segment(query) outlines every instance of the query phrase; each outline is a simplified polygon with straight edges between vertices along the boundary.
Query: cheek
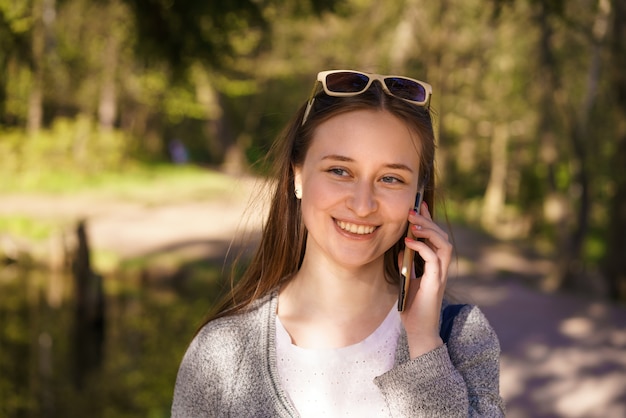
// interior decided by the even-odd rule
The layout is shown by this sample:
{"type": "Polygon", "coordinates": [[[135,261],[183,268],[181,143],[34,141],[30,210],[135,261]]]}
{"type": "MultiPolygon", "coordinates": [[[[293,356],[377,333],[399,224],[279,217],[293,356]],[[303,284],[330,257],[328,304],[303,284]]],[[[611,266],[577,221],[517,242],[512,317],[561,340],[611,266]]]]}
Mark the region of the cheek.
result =
{"type": "Polygon", "coordinates": [[[336,202],[342,198],[344,192],[338,187],[329,182],[320,181],[315,179],[308,181],[304,181],[303,186],[303,204],[312,206],[313,207],[323,208],[336,202]]]}
{"type": "Polygon", "coordinates": [[[394,235],[396,241],[398,240],[405,235],[407,230],[408,224],[408,212],[404,218],[402,218],[398,219],[397,223],[395,223],[395,230],[393,234],[393,237],[394,235]]]}
{"type": "Polygon", "coordinates": [[[388,218],[391,224],[395,226],[396,231],[395,232],[399,238],[406,233],[408,222],[409,211],[414,203],[411,197],[409,200],[405,197],[394,199],[389,201],[388,208],[388,218]]]}
{"type": "Polygon", "coordinates": [[[402,194],[393,193],[385,196],[385,205],[387,209],[389,216],[395,219],[400,219],[403,221],[407,221],[408,219],[409,212],[413,207],[415,199],[415,195],[407,193],[400,193],[402,194]]]}
{"type": "MultiPolygon", "coordinates": [[[[337,201],[336,194],[332,190],[326,187],[322,187],[319,182],[303,182],[303,194],[301,202],[301,208],[305,224],[309,224],[314,218],[334,205],[332,203],[337,201]]],[[[311,225],[307,225],[309,228],[311,225]]]]}

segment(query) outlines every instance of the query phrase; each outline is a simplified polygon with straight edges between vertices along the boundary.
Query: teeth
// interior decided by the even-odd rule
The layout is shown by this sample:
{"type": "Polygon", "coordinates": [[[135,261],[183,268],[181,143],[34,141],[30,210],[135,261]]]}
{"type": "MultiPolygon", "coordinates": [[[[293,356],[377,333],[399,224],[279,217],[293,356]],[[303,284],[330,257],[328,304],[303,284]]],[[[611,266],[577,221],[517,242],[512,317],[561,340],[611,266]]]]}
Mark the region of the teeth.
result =
{"type": "Polygon", "coordinates": [[[341,221],[337,221],[338,226],[343,230],[352,233],[361,235],[370,234],[375,230],[375,226],[370,226],[358,225],[341,221]]]}

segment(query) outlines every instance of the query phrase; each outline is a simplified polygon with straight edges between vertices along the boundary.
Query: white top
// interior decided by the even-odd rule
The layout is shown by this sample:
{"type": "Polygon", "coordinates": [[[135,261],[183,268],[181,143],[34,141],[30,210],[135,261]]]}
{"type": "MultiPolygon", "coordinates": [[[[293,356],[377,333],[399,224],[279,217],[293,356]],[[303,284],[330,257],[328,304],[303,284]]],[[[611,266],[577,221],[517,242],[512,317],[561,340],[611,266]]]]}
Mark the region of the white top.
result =
{"type": "Polygon", "coordinates": [[[385,402],[378,388],[374,383],[374,378],[388,371],[393,367],[397,343],[401,330],[401,321],[398,310],[394,306],[382,323],[373,333],[362,341],[353,345],[336,349],[305,349],[292,344],[290,336],[276,315],[276,337],[278,370],[281,382],[299,413],[303,417],[384,417],[388,415],[385,402]]]}

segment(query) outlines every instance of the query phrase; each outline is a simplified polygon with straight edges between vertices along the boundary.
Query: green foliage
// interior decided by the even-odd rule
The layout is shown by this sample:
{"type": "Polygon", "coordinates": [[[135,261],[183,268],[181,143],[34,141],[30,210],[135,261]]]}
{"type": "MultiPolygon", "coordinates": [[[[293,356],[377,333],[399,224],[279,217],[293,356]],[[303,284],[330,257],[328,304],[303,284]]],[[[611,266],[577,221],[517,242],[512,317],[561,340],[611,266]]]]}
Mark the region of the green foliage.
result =
{"type": "Polygon", "coordinates": [[[234,69],[228,65],[233,61],[227,59],[237,55],[250,55],[268,41],[270,23],[266,15],[266,9],[279,8],[292,10],[293,14],[321,13],[333,9],[341,0],[313,0],[293,2],[273,1],[260,2],[248,0],[236,1],[208,1],[164,2],[152,0],[123,0],[132,9],[141,56],[167,61],[178,71],[188,68],[198,58],[213,68],[234,69]]]}
{"type": "Polygon", "coordinates": [[[51,236],[55,231],[55,226],[53,222],[33,219],[29,217],[17,215],[18,216],[8,216],[4,215],[0,217],[0,234],[9,234],[9,235],[22,237],[33,240],[42,240],[51,236]]]}
{"type": "Polygon", "coordinates": [[[2,188],[31,188],[45,180],[50,173],[73,175],[92,175],[100,172],[120,169],[130,154],[129,137],[121,131],[104,132],[99,130],[89,118],[80,116],[75,119],[56,118],[50,130],[41,131],[31,137],[16,129],[7,129],[0,133],[0,173],[8,180],[3,183],[2,188]]]}
{"type": "MultiPolygon", "coordinates": [[[[531,225],[525,230],[553,237],[565,236],[559,228],[574,234],[581,223],[575,212],[588,206],[589,230],[610,231],[608,216],[603,211],[615,197],[614,165],[621,119],[614,93],[614,61],[613,16],[618,12],[611,2],[555,2],[535,0],[451,1],[398,0],[381,2],[371,0],[241,1],[236,2],[131,0],[36,2],[0,1],[0,173],[9,178],[0,188],[17,190],[47,183],[46,189],[67,189],[76,173],[90,179],[102,172],[124,171],[142,161],[166,161],[168,142],[176,138],[185,144],[193,162],[218,166],[234,155],[253,163],[265,155],[277,133],[307,96],[317,70],[342,67],[387,73],[404,73],[430,82],[434,86],[433,107],[437,114],[439,130],[438,163],[442,181],[460,216],[476,220],[494,172],[493,139],[496,132],[506,132],[506,178],[500,181],[502,219],[513,216],[531,225]],[[35,128],[38,78],[34,69],[41,69],[43,125],[35,128]],[[563,201],[562,219],[555,219],[545,212],[546,201],[563,201]],[[45,41],[44,55],[36,56],[32,49],[42,36],[45,41]],[[115,116],[107,121],[107,109],[115,116]]],[[[267,167],[260,163],[252,168],[266,173],[267,167]]],[[[596,250],[588,250],[589,259],[597,260],[596,250]]]]}
{"type": "Polygon", "coordinates": [[[0,14],[3,18],[3,20],[11,33],[18,34],[22,34],[28,32],[32,27],[32,17],[30,13],[31,6],[31,2],[28,1],[16,2],[8,0],[0,1],[0,14]]]}
{"type": "Polygon", "coordinates": [[[170,164],[151,165],[145,164],[129,164],[118,170],[100,171],[88,174],[82,173],[73,169],[59,172],[53,167],[46,167],[36,174],[25,176],[17,176],[3,172],[2,177],[7,180],[0,185],[0,193],[43,193],[56,195],[65,194],[83,195],[92,198],[124,200],[149,205],[165,204],[174,200],[179,201],[191,200],[198,201],[211,199],[219,196],[224,199],[224,192],[231,192],[236,189],[235,184],[237,180],[224,174],[194,166],[174,166],[170,164]]]}

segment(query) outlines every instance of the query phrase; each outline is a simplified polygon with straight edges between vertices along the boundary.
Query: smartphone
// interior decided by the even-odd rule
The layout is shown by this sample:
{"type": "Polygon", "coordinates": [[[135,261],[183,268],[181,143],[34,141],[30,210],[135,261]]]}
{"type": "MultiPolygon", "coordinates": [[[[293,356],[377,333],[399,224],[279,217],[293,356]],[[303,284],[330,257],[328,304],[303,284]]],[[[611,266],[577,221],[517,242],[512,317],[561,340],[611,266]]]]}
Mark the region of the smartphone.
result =
{"type": "MultiPolygon", "coordinates": [[[[402,312],[405,308],[411,276],[412,267],[414,263],[415,255],[414,251],[405,246],[403,261],[400,271],[400,280],[398,304],[398,311],[402,312]]],[[[422,185],[416,195],[414,209],[418,213],[419,213],[424,194],[424,185],[422,185]]],[[[423,272],[423,259],[418,255],[420,263],[420,266],[415,266],[417,276],[421,276],[423,272]]],[[[406,235],[409,238],[414,239],[412,232],[411,234],[410,223],[406,235]]]]}

